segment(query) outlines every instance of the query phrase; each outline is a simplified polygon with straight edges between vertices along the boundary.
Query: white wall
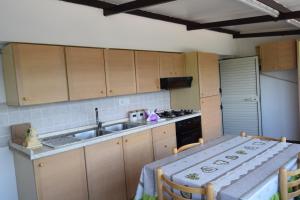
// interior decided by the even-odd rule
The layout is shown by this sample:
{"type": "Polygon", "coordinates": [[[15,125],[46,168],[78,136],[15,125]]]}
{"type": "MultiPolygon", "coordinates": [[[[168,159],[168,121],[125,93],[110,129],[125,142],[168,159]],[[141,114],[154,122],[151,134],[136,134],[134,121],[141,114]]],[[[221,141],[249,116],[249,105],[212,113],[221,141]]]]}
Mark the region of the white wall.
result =
{"type": "Polygon", "coordinates": [[[0,148],[0,188],[1,200],[16,200],[18,199],[16,183],[15,178],[15,173],[14,169],[13,156],[12,152],[7,148],[9,147],[3,147],[5,148],[0,148]]]}
{"type": "Polygon", "coordinates": [[[124,48],[171,51],[186,51],[199,50],[218,53],[225,55],[231,55],[235,53],[235,40],[229,35],[205,30],[193,31],[187,32],[185,26],[124,14],[108,17],[103,17],[102,10],[85,6],[68,3],[56,0],[28,0],[24,1],[18,0],[1,0],[0,3],[0,41],[5,42],[9,41],[20,42],[49,43],[54,44],[77,45],[97,47],[124,48]]]}
{"type": "Polygon", "coordinates": [[[261,83],[261,96],[262,118],[262,122],[263,134],[266,136],[275,137],[279,137],[284,136],[291,140],[295,140],[300,141],[298,114],[298,97],[297,74],[297,70],[290,70],[288,71],[274,72],[264,73],[260,75],[261,83]]]}

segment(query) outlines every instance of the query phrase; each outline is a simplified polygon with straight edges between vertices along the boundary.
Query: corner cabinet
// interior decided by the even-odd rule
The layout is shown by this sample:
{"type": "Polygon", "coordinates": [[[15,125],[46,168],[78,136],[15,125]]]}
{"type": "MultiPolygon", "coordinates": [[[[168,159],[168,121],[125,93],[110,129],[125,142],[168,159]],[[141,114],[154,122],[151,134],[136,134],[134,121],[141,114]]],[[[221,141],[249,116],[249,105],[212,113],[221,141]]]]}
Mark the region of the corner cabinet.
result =
{"type": "Polygon", "coordinates": [[[78,100],[95,98],[106,97],[106,86],[104,64],[104,54],[103,49],[90,48],[72,47],[65,47],[68,80],[70,100],[78,100]]]}
{"type": "Polygon", "coordinates": [[[109,199],[112,200],[126,200],[126,187],[124,166],[123,149],[123,145],[122,138],[115,139],[88,146],[85,149],[86,163],[88,184],[89,188],[89,200],[109,199]]]}
{"type": "Polygon", "coordinates": [[[160,76],[161,78],[168,77],[177,77],[184,76],[185,74],[185,67],[184,54],[180,53],[160,53],[160,76]]]}
{"type": "Polygon", "coordinates": [[[107,84],[107,96],[113,96],[131,94],[136,94],[136,79],[135,68],[134,55],[134,51],[130,50],[104,49],[105,61],[106,80],[107,84]]]}
{"type": "Polygon", "coordinates": [[[139,181],[141,172],[143,167],[154,160],[153,155],[153,149],[151,129],[125,136],[123,138],[123,143],[124,157],[126,177],[127,193],[127,199],[130,200],[134,198],[139,181]]]}
{"type": "Polygon", "coordinates": [[[6,92],[7,104],[15,106],[24,105],[29,105],[49,103],[64,101],[68,101],[68,91],[64,51],[64,47],[47,45],[23,44],[13,43],[5,47],[3,51],[3,57],[4,77],[6,92]]]}
{"type": "Polygon", "coordinates": [[[139,93],[160,91],[160,85],[159,64],[159,53],[157,52],[143,51],[135,51],[135,59],[137,88],[137,92],[139,93]]]}

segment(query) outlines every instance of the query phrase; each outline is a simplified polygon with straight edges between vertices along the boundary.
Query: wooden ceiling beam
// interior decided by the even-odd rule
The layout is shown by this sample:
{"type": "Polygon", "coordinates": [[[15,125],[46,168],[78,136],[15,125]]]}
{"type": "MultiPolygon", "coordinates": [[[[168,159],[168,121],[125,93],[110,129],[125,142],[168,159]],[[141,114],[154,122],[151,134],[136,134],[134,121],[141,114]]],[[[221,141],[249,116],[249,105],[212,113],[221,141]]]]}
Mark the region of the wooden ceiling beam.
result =
{"type": "Polygon", "coordinates": [[[187,30],[205,29],[221,27],[230,26],[241,25],[258,23],[267,22],[276,22],[276,21],[292,19],[296,18],[300,18],[300,11],[293,11],[295,12],[290,12],[280,13],[280,15],[276,18],[269,15],[267,15],[252,17],[237,19],[229,20],[214,22],[207,23],[203,23],[200,25],[195,25],[187,26],[187,30]]]}
{"type": "Polygon", "coordinates": [[[175,0],[136,0],[130,2],[114,6],[110,8],[106,9],[104,9],[104,13],[103,11],[104,16],[108,16],[121,13],[125,13],[131,11],[136,10],[147,7],[156,5],[163,4],[168,2],[177,1],[175,0]]]}
{"type": "MultiPolygon", "coordinates": [[[[127,12],[127,14],[131,14],[133,15],[140,16],[152,19],[168,22],[187,26],[202,25],[199,23],[195,22],[178,18],[168,16],[160,14],[150,12],[141,10],[135,10],[127,12]]],[[[78,4],[97,8],[105,10],[113,7],[117,5],[115,4],[97,0],[59,0],[61,1],[78,4]]],[[[212,28],[208,30],[210,30],[223,33],[231,34],[235,34],[236,35],[240,33],[237,31],[232,30],[223,28],[212,28]]]]}
{"type": "Polygon", "coordinates": [[[262,32],[254,33],[250,33],[238,34],[232,36],[235,38],[246,38],[261,37],[278,36],[296,35],[299,35],[300,33],[300,29],[295,30],[282,31],[268,32],[262,32]]]}

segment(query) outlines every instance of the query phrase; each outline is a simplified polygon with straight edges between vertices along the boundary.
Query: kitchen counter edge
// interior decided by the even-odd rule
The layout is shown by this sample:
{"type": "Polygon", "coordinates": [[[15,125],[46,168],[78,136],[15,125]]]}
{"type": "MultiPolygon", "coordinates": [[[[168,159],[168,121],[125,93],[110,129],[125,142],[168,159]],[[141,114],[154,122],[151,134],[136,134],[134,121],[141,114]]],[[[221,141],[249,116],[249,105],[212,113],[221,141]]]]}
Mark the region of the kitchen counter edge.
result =
{"type": "MultiPolygon", "coordinates": [[[[20,145],[11,142],[10,140],[9,145],[9,146],[11,150],[22,154],[26,156],[31,160],[34,160],[45,157],[50,156],[72,150],[95,144],[113,139],[121,137],[146,130],[176,122],[196,117],[201,116],[201,112],[197,112],[192,114],[180,117],[178,117],[171,119],[166,119],[165,121],[155,122],[142,126],[118,132],[118,133],[97,137],[91,139],[83,140],[79,142],[61,147],[59,148],[52,148],[45,146],[41,149],[34,150],[28,149],[20,145]]],[[[89,127],[93,127],[91,126],[86,126],[85,128],[89,127]]],[[[45,134],[50,136],[51,134],[52,133],[48,134],[45,134]]],[[[40,137],[44,139],[45,136],[40,137]]],[[[83,129],[82,127],[77,130],[83,129]]],[[[62,131],[62,135],[64,131],[62,131]]]]}

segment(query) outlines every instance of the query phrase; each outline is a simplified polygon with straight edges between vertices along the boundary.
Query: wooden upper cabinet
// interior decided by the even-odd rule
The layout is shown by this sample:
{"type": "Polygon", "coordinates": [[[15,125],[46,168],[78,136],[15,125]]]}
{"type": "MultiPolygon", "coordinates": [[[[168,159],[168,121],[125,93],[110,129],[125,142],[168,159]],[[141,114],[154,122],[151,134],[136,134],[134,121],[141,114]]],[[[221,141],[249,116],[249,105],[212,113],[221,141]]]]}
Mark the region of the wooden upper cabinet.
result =
{"type": "Polygon", "coordinates": [[[261,70],[265,72],[272,71],[282,70],[295,69],[297,66],[297,58],[296,41],[293,39],[287,39],[289,40],[285,40],[267,43],[263,44],[259,46],[260,52],[261,70]]]}
{"type": "Polygon", "coordinates": [[[222,136],[222,116],[220,107],[221,103],[220,95],[214,95],[216,96],[204,97],[206,98],[201,98],[200,103],[201,111],[201,115],[202,135],[204,141],[207,141],[215,139],[222,136]]]}
{"type": "Polygon", "coordinates": [[[88,184],[89,188],[89,200],[98,200],[102,199],[119,200],[126,200],[126,186],[125,179],[124,162],[123,153],[122,138],[114,139],[89,146],[85,148],[86,163],[88,184]]]}
{"type": "Polygon", "coordinates": [[[198,54],[198,65],[199,75],[200,93],[200,97],[206,97],[216,95],[220,94],[219,93],[220,85],[219,70],[219,66],[218,55],[210,53],[206,53],[200,52],[198,54]]]}
{"type": "Polygon", "coordinates": [[[278,44],[278,68],[279,70],[283,70],[296,69],[297,67],[297,54],[296,41],[292,39],[293,40],[279,41],[278,44]]]}
{"type": "Polygon", "coordinates": [[[161,78],[168,77],[177,77],[184,76],[185,68],[184,54],[178,53],[160,53],[160,76],[161,78]]]}
{"type": "Polygon", "coordinates": [[[52,156],[46,157],[40,159],[34,160],[34,168],[36,183],[38,198],[40,200],[52,200],[56,199],[73,200],[79,200],[88,199],[88,194],[85,164],[84,151],[83,148],[69,151],[52,156]]]}
{"type": "Polygon", "coordinates": [[[10,44],[4,48],[3,58],[4,68],[4,76],[6,91],[8,105],[28,105],[48,103],[64,101],[68,101],[68,91],[66,73],[64,50],[64,47],[47,45],[23,44],[10,44]]]}
{"type": "Polygon", "coordinates": [[[175,53],[173,54],[174,64],[174,72],[175,76],[180,77],[185,75],[185,57],[183,53],[175,53]]]}
{"type": "Polygon", "coordinates": [[[136,93],[136,81],[135,70],[134,55],[134,51],[130,50],[104,49],[105,61],[106,80],[107,86],[107,96],[112,96],[121,95],[132,94],[136,93]]]}
{"type": "Polygon", "coordinates": [[[275,43],[268,43],[260,46],[260,59],[261,63],[262,71],[268,72],[269,71],[274,71],[278,64],[279,58],[278,60],[278,55],[277,44],[275,43]]]}
{"type": "Polygon", "coordinates": [[[106,84],[105,80],[104,59],[104,54],[103,49],[90,48],[70,47],[66,47],[65,50],[66,54],[67,72],[68,76],[69,94],[70,100],[77,100],[94,98],[105,97],[106,95],[106,84]]]}
{"type": "Polygon", "coordinates": [[[172,77],[174,76],[173,71],[173,60],[172,53],[160,53],[160,76],[161,78],[168,77],[172,77]]]}
{"type": "Polygon", "coordinates": [[[157,52],[141,51],[135,51],[135,61],[136,71],[137,91],[139,93],[160,91],[160,85],[159,64],[159,53],[157,52]]]}
{"type": "Polygon", "coordinates": [[[150,129],[144,131],[129,135],[123,137],[124,160],[125,162],[126,181],[127,189],[127,199],[129,200],[134,198],[139,181],[141,173],[142,168],[147,164],[154,160],[153,155],[153,148],[151,131],[150,129]]]}

